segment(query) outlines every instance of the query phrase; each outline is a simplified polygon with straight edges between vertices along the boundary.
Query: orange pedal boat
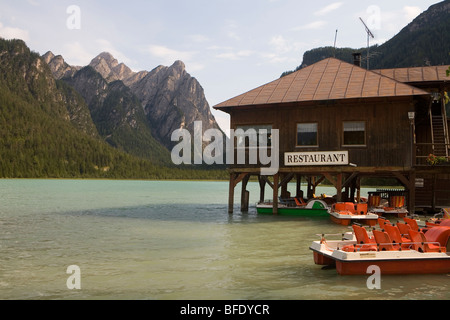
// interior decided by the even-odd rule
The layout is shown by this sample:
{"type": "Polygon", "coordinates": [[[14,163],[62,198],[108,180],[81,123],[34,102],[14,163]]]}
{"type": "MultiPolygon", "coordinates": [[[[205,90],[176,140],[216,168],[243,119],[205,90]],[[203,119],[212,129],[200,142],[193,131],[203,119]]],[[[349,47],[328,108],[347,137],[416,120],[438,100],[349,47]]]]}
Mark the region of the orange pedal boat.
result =
{"type": "Polygon", "coordinates": [[[362,227],[353,225],[353,239],[326,240],[325,235],[321,235],[321,240],[313,242],[310,248],[314,254],[314,260],[317,265],[335,266],[339,275],[367,275],[368,268],[372,266],[378,266],[383,274],[441,274],[450,273],[450,227],[440,226],[429,229],[425,234],[421,232],[409,229],[409,234],[400,236],[407,237],[402,244],[391,239],[392,232],[377,231],[369,232],[362,227]]]}
{"type": "Polygon", "coordinates": [[[355,204],[351,202],[347,202],[345,203],[337,203],[333,205],[329,213],[332,221],[336,223],[341,225],[348,226],[354,223],[365,224],[363,225],[374,226],[377,224],[379,216],[376,214],[368,212],[368,203],[361,203],[355,204]]]}

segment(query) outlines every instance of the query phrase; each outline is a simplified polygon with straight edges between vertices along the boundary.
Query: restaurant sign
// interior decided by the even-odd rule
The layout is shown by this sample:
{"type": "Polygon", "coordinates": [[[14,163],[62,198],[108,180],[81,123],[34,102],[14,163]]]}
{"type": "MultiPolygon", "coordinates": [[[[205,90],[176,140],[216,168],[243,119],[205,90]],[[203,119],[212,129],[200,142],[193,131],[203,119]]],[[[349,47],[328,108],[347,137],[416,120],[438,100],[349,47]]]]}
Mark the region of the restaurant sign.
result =
{"type": "Polygon", "coordinates": [[[330,152],[303,152],[285,153],[285,166],[336,166],[349,165],[349,160],[348,151],[334,151],[330,152]]]}

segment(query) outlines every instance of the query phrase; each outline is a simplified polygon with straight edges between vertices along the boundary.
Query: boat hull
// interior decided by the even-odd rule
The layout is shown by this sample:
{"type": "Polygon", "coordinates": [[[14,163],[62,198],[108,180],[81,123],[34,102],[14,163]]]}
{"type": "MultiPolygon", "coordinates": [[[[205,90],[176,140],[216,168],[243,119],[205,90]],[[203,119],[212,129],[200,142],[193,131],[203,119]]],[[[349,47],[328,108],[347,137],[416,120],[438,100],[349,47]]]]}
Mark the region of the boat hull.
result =
{"type": "Polygon", "coordinates": [[[442,258],[437,258],[435,259],[426,259],[420,260],[416,259],[406,260],[387,260],[381,261],[377,260],[371,261],[342,261],[336,260],[335,263],[338,274],[343,275],[367,275],[369,267],[376,266],[380,268],[381,274],[388,275],[422,274],[443,274],[450,273],[450,259],[443,260],[442,258]]]}
{"type": "Polygon", "coordinates": [[[374,208],[370,210],[372,211],[371,212],[380,216],[394,216],[398,218],[398,219],[402,219],[409,215],[409,211],[403,208],[398,209],[390,208],[374,208]]]}
{"type": "MultiPolygon", "coordinates": [[[[326,209],[313,209],[293,208],[278,208],[278,215],[291,216],[316,217],[328,217],[328,210],[326,209]]],[[[273,207],[263,206],[265,207],[259,206],[257,208],[257,212],[258,214],[267,215],[273,215],[273,207]]]]}
{"type": "Polygon", "coordinates": [[[330,213],[330,217],[333,222],[344,226],[349,226],[353,224],[353,223],[357,223],[366,225],[371,226],[375,226],[378,222],[378,216],[374,215],[366,216],[368,215],[345,215],[337,213],[330,213]]]}
{"type": "MultiPolygon", "coordinates": [[[[312,200],[305,206],[300,207],[298,206],[290,206],[278,205],[278,215],[288,216],[309,217],[328,217],[329,213],[329,208],[326,203],[320,200],[312,200]]],[[[270,203],[266,203],[262,204],[257,204],[257,213],[262,215],[267,214],[273,215],[273,205],[270,203]]]]}
{"type": "MultiPolygon", "coordinates": [[[[314,242],[310,248],[314,253],[314,262],[318,265],[336,266],[336,270],[339,275],[367,275],[370,267],[375,266],[379,267],[381,274],[388,275],[427,274],[443,274],[450,273],[450,255],[444,252],[440,253],[422,253],[414,250],[392,251],[370,251],[346,252],[338,249],[328,248],[329,244],[318,242],[314,242]]],[[[350,242],[344,243],[340,245],[348,245],[350,242]]]]}

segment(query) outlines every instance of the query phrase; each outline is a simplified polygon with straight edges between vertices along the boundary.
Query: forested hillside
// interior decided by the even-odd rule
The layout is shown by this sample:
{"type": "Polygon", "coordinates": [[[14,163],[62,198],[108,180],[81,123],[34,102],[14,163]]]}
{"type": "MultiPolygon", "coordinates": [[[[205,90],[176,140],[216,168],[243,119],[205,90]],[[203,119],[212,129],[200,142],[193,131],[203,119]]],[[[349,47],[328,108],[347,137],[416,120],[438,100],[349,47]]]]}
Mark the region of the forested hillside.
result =
{"type": "MultiPolygon", "coordinates": [[[[226,173],[222,170],[195,170],[186,168],[157,166],[149,160],[133,156],[114,148],[99,137],[84,101],[76,91],[67,85],[54,79],[48,67],[37,53],[31,52],[22,40],[0,40],[0,178],[115,178],[138,179],[222,179],[226,173]]],[[[118,106],[112,97],[113,105],[118,106]]]]}
{"type": "MultiPolygon", "coordinates": [[[[407,67],[415,67],[431,65],[445,65],[450,64],[450,1],[446,0],[430,7],[430,8],[419,16],[390,40],[381,45],[375,45],[370,48],[370,69],[400,68],[407,67]]],[[[296,68],[296,71],[326,58],[333,57],[349,62],[353,61],[352,53],[357,52],[362,53],[364,60],[362,66],[367,67],[367,48],[343,48],[323,47],[310,50],[304,54],[302,64],[296,68]]],[[[294,71],[288,71],[281,74],[284,76],[294,71]]]]}

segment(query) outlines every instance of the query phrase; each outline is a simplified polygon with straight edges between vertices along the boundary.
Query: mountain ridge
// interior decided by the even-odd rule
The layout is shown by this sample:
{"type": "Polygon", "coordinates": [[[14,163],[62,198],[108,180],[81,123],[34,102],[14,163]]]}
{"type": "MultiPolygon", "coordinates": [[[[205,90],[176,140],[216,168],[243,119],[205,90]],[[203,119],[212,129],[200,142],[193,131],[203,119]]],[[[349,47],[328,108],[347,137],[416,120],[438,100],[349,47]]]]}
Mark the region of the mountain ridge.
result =
{"type": "MultiPolygon", "coordinates": [[[[91,110],[80,93],[65,80],[55,79],[45,58],[56,58],[50,54],[44,57],[30,50],[23,40],[5,40],[0,37],[0,178],[93,178],[118,179],[224,179],[224,171],[196,167],[189,168],[172,165],[159,165],[156,161],[140,156],[135,156],[119,147],[120,144],[130,146],[126,141],[120,140],[124,137],[136,137],[136,133],[146,141],[135,140],[135,148],[150,142],[136,130],[145,116],[139,101],[121,81],[115,81],[108,84],[93,68],[88,66],[77,71],[78,75],[91,76],[99,85],[93,89],[103,90],[99,96],[92,98],[91,104],[107,115],[101,118],[108,120],[104,127],[94,123],[91,110]],[[109,130],[112,123],[114,132],[105,140],[104,130],[109,130]],[[114,146],[108,138],[118,145],[114,146]]],[[[70,70],[62,63],[62,59],[58,58],[60,66],[59,70],[70,70]]],[[[154,140],[155,148],[164,148],[154,140]]]]}
{"type": "Polygon", "coordinates": [[[186,71],[185,64],[180,60],[175,61],[170,67],[160,65],[150,71],[145,71],[134,72],[123,63],[119,63],[117,59],[109,52],[103,52],[92,59],[87,67],[73,67],[68,65],[61,56],[56,56],[51,52],[47,52],[43,57],[50,67],[55,77],[75,87],[78,92],[84,97],[92,112],[92,104],[94,100],[103,101],[105,97],[104,91],[108,85],[116,81],[122,82],[140,102],[147,119],[147,125],[153,137],[169,151],[175,144],[171,140],[171,135],[174,130],[184,128],[193,133],[194,121],[202,121],[204,130],[213,129],[221,130],[211,112],[210,106],[206,99],[203,89],[199,82],[186,71]],[[92,68],[104,81],[101,88],[92,83],[97,76],[93,73],[90,80],[85,77],[84,82],[79,82],[75,85],[77,75],[88,67],[92,68]]]}
{"type": "MultiPolygon", "coordinates": [[[[445,65],[450,64],[450,21],[448,17],[450,14],[450,1],[446,0],[431,6],[417,17],[392,38],[381,45],[375,45],[370,48],[370,69],[381,69],[415,67],[431,65],[445,65]]],[[[322,47],[309,50],[304,53],[302,62],[294,71],[286,71],[282,73],[282,77],[326,58],[335,57],[346,62],[353,63],[352,53],[358,52],[362,54],[363,58],[362,66],[366,68],[367,62],[367,48],[343,48],[322,47]]]]}

